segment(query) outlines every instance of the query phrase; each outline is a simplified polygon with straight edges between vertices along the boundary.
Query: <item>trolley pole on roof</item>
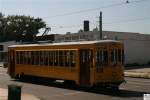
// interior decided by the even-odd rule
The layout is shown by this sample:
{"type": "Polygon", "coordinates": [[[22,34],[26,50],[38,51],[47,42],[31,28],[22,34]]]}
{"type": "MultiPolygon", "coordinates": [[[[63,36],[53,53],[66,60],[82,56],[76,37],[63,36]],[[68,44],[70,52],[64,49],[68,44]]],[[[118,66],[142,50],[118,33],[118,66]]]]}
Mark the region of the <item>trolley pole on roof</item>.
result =
{"type": "Polygon", "coordinates": [[[100,40],[102,40],[102,12],[100,11],[99,24],[99,28],[100,36],[100,40]]]}

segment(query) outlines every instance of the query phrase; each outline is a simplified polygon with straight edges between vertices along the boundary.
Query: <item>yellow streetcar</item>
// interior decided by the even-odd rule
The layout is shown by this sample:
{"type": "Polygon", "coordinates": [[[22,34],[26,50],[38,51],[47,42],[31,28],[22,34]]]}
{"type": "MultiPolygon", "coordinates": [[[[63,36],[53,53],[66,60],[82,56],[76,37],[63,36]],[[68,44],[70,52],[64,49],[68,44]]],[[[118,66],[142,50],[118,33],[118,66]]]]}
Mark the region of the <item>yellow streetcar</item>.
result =
{"type": "Polygon", "coordinates": [[[29,76],[44,77],[46,78],[66,80],[75,82],[77,85],[82,86],[104,86],[108,87],[117,88],[123,81],[124,83],[124,72],[123,68],[124,56],[124,50],[123,43],[120,42],[115,40],[101,40],[99,41],[87,41],[75,42],[53,43],[37,44],[17,45],[13,45],[8,47],[8,67],[9,65],[8,70],[9,75],[13,78],[19,78],[23,77],[27,75],[29,76]]]}

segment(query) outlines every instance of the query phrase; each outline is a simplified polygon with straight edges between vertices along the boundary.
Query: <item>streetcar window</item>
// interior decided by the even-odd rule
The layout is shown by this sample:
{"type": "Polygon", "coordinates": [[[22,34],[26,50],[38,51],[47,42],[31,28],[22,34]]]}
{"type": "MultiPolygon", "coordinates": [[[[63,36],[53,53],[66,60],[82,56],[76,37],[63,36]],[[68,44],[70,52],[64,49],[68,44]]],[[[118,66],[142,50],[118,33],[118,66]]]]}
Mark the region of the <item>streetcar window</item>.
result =
{"type": "Polygon", "coordinates": [[[56,51],[56,66],[59,66],[59,51],[56,51]]]}
{"type": "Polygon", "coordinates": [[[26,51],[26,64],[29,64],[30,62],[30,58],[31,60],[29,53],[29,51],[26,51]]]}
{"type": "Polygon", "coordinates": [[[49,57],[48,55],[48,51],[44,51],[44,65],[48,65],[48,61],[49,57]]]}
{"type": "Polygon", "coordinates": [[[66,63],[66,51],[63,51],[63,66],[67,66],[65,65],[66,63]]]}
{"type": "Polygon", "coordinates": [[[41,65],[45,65],[45,51],[41,51],[41,62],[42,60],[41,65]]]}
{"type": "Polygon", "coordinates": [[[122,56],[121,53],[121,49],[118,49],[118,62],[121,63],[122,56]]]}
{"type": "Polygon", "coordinates": [[[115,61],[116,65],[118,61],[118,51],[119,50],[115,49],[115,61]]]}
{"type": "Polygon", "coordinates": [[[114,50],[111,50],[111,61],[113,64],[114,60],[114,50]]]}
{"type": "MultiPolygon", "coordinates": [[[[39,57],[40,52],[39,51],[35,51],[34,55],[35,53],[35,65],[39,65],[40,63],[39,64],[40,60],[39,62],[40,56],[39,57]]],[[[30,55],[31,55],[31,54],[30,53],[30,55]]],[[[31,58],[31,57],[30,56],[30,58],[31,58]]]]}
{"type": "Polygon", "coordinates": [[[23,52],[21,50],[20,55],[20,64],[23,64],[23,52]]]}
{"type": "Polygon", "coordinates": [[[75,65],[75,54],[76,56],[75,51],[71,51],[67,50],[68,51],[59,51],[59,64],[60,66],[64,66],[69,67],[69,66],[74,67],[75,65]]]}
{"type": "Polygon", "coordinates": [[[64,66],[63,59],[63,51],[59,51],[59,66],[64,66]]]}
{"type": "Polygon", "coordinates": [[[115,49],[111,50],[111,62],[114,63],[115,61],[115,50],[113,50],[115,49]]]}
{"type": "Polygon", "coordinates": [[[66,51],[65,60],[66,61],[65,65],[68,66],[70,65],[70,52],[68,51],[66,51]]]}
{"type": "Polygon", "coordinates": [[[40,65],[43,65],[44,63],[44,56],[43,51],[40,51],[40,65]]]}
{"type": "Polygon", "coordinates": [[[24,64],[28,64],[28,52],[26,50],[24,53],[24,64]]]}
{"type": "Polygon", "coordinates": [[[108,64],[108,52],[109,51],[105,50],[98,49],[96,53],[96,63],[97,67],[101,67],[100,66],[108,64]]]}
{"type": "Polygon", "coordinates": [[[102,54],[103,53],[99,50],[97,50],[96,55],[96,63],[97,67],[101,67],[100,66],[102,62],[101,60],[102,54]]]}
{"type": "Polygon", "coordinates": [[[116,58],[116,50],[114,49],[112,50],[111,51],[111,61],[114,65],[115,64],[117,63],[116,58]]]}
{"type": "Polygon", "coordinates": [[[37,65],[54,66],[67,67],[71,66],[69,67],[74,67],[76,62],[76,52],[71,50],[58,50],[56,51],[17,51],[16,54],[16,63],[19,64],[26,64],[37,65]]]}
{"type": "Polygon", "coordinates": [[[67,51],[64,51],[64,65],[67,66],[68,65],[67,62],[67,51]]]}
{"type": "Polygon", "coordinates": [[[33,66],[34,62],[34,55],[32,50],[31,52],[31,63],[33,66]]]}
{"type": "Polygon", "coordinates": [[[108,51],[105,49],[97,49],[96,54],[96,66],[97,72],[103,72],[103,66],[107,65],[108,63],[108,51]]]}
{"type": "Polygon", "coordinates": [[[70,51],[70,59],[71,67],[74,67],[76,62],[75,61],[75,55],[76,57],[75,51],[70,51]]]}
{"type": "Polygon", "coordinates": [[[19,52],[16,52],[16,63],[19,64],[19,60],[20,56],[19,58],[19,52]]]}
{"type": "Polygon", "coordinates": [[[124,58],[125,58],[124,54],[124,50],[122,50],[122,64],[124,64],[124,58]]]}
{"type": "Polygon", "coordinates": [[[54,51],[54,66],[58,66],[58,62],[59,64],[58,59],[59,61],[58,55],[58,51],[54,51]]]}
{"type": "Polygon", "coordinates": [[[56,52],[52,51],[52,61],[54,67],[55,56],[55,53],[56,52]]]}
{"type": "Polygon", "coordinates": [[[30,64],[31,54],[31,52],[29,51],[28,50],[27,55],[28,53],[27,64],[30,64]]]}
{"type": "Polygon", "coordinates": [[[54,58],[54,53],[55,52],[51,51],[49,53],[49,65],[52,66],[53,66],[54,58]]]}
{"type": "Polygon", "coordinates": [[[23,60],[22,58],[22,64],[26,63],[25,62],[24,58],[25,60],[24,55],[24,51],[22,51],[22,56],[23,60]]]}
{"type": "Polygon", "coordinates": [[[42,53],[43,65],[46,65],[46,51],[42,51],[42,53]]]}

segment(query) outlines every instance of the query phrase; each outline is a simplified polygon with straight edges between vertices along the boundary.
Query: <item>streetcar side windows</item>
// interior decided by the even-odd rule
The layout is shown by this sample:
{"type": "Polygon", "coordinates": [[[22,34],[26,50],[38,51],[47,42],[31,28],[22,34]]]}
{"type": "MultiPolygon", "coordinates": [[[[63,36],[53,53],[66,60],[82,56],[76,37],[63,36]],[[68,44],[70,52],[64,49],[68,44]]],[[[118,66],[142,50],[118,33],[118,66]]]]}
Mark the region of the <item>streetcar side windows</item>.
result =
{"type": "MultiPolygon", "coordinates": [[[[48,57],[49,51],[44,51],[44,59],[45,57],[44,61],[44,65],[48,65],[49,63],[48,64],[49,59],[49,55],[48,57]]],[[[35,59],[35,61],[36,61],[36,60],[35,59]]]]}
{"type": "Polygon", "coordinates": [[[104,65],[105,66],[109,65],[108,64],[108,50],[106,49],[97,49],[96,52],[96,66],[97,72],[103,72],[104,65]]]}
{"type": "Polygon", "coordinates": [[[97,49],[96,56],[96,63],[97,67],[99,67],[103,65],[107,65],[108,63],[108,51],[104,49],[97,49]]]}
{"type": "Polygon", "coordinates": [[[16,63],[19,64],[24,64],[37,65],[52,66],[68,67],[75,67],[76,61],[76,51],[74,50],[57,50],[53,51],[53,50],[51,51],[17,51],[16,54],[16,63]]]}
{"type": "Polygon", "coordinates": [[[109,64],[109,60],[113,65],[118,64],[123,64],[124,62],[124,51],[123,50],[118,48],[114,48],[113,50],[112,48],[109,54],[107,49],[97,49],[96,52],[96,64],[97,68],[99,68],[105,65],[108,65],[109,64]],[[110,57],[110,61],[109,59],[110,57]]]}
{"type": "Polygon", "coordinates": [[[64,51],[59,51],[59,66],[64,66],[63,59],[63,55],[64,57],[63,52],[64,51]]]}
{"type": "Polygon", "coordinates": [[[35,60],[35,64],[37,65],[41,64],[39,63],[40,61],[40,55],[39,57],[40,52],[39,51],[35,51],[35,57],[36,55],[35,60]]]}
{"type": "Polygon", "coordinates": [[[112,49],[111,52],[111,63],[113,64],[117,64],[120,63],[118,64],[123,64],[124,60],[124,51],[120,49],[115,48],[117,49],[112,49]]]}

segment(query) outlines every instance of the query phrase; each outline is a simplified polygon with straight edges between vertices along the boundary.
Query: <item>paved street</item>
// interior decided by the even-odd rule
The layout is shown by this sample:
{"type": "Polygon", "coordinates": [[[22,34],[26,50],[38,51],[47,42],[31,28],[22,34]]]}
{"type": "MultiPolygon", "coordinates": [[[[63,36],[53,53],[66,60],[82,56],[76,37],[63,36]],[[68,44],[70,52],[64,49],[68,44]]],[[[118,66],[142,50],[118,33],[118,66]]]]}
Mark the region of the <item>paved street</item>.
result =
{"type": "Polygon", "coordinates": [[[150,67],[147,66],[146,68],[139,68],[133,69],[125,70],[125,76],[137,78],[149,78],[150,80],[150,67]]]}
{"type": "Polygon", "coordinates": [[[120,91],[116,93],[116,92],[108,90],[97,89],[93,89],[74,87],[70,86],[62,84],[63,83],[50,83],[38,81],[31,81],[29,80],[24,82],[11,79],[10,78],[6,73],[6,69],[0,67],[0,88],[7,88],[8,84],[17,84],[22,86],[22,91],[25,93],[33,94],[34,95],[41,98],[43,100],[143,100],[143,94],[146,93],[150,93],[150,79],[135,78],[131,78],[127,77],[126,78],[127,83],[121,85],[120,87],[120,91]]]}

